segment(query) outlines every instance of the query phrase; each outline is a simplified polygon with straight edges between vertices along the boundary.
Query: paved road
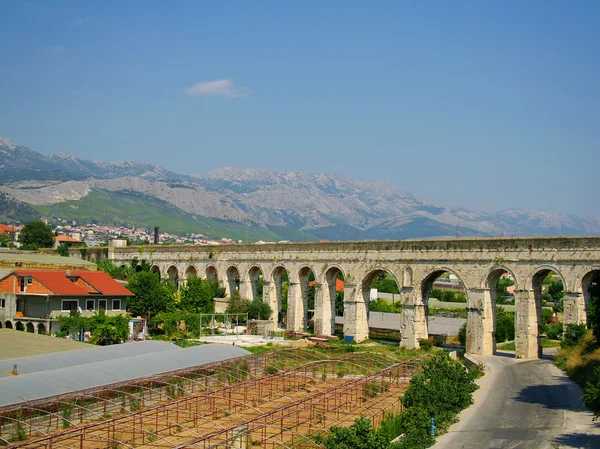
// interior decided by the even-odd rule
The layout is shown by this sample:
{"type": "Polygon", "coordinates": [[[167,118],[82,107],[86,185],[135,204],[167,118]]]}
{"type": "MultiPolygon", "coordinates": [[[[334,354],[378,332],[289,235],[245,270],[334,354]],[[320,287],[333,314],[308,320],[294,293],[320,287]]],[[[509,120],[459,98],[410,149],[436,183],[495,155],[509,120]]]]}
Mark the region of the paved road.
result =
{"type": "Polygon", "coordinates": [[[452,426],[449,433],[440,437],[434,449],[511,449],[600,448],[600,424],[592,423],[592,415],[583,409],[581,401],[582,390],[552,364],[550,355],[541,360],[521,361],[506,353],[504,356],[478,357],[480,361],[486,364],[486,374],[480,381],[481,388],[474,395],[475,404],[461,414],[459,423],[452,426]]]}

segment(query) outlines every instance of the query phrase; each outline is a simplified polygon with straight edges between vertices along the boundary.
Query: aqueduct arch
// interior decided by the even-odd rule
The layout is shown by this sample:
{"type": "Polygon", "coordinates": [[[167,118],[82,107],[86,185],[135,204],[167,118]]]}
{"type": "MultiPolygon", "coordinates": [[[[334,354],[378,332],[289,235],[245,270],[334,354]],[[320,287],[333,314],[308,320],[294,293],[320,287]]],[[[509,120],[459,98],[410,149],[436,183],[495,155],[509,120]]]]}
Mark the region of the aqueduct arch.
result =
{"type": "Polygon", "coordinates": [[[289,282],[289,275],[287,269],[282,265],[276,265],[270,269],[270,275],[264,279],[263,288],[263,301],[268,304],[273,312],[272,319],[278,324],[283,324],[284,319],[283,308],[283,290],[284,282],[289,282]]]}
{"type": "MultiPolygon", "coordinates": [[[[158,245],[153,248],[152,259],[165,275],[171,267],[184,266],[192,259],[199,273],[206,272],[207,278],[216,277],[217,268],[228,295],[239,289],[241,273],[247,274],[253,266],[259,268],[264,277],[263,299],[275,310],[282,311],[282,280],[289,275],[287,323],[289,329],[299,329],[305,325],[305,293],[309,270],[313,272],[315,279],[315,321],[325,333],[330,327],[331,313],[325,310],[331,302],[331,282],[335,265],[344,275],[344,334],[358,340],[368,338],[364,281],[374,266],[393,274],[400,288],[402,300],[402,344],[411,347],[418,346],[418,339],[427,337],[427,323],[425,310],[429,285],[436,270],[454,272],[462,282],[468,299],[467,310],[468,327],[474,331],[468,347],[471,353],[490,354],[494,352],[495,289],[501,272],[509,272],[515,281],[516,329],[516,353],[519,358],[536,358],[539,354],[537,328],[539,321],[539,284],[543,271],[550,269],[556,272],[564,285],[565,324],[586,322],[586,290],[596,283],[597,275],[588,273],[600,271],[600,237],[541,237],[535,238],[452,239],[447,240],[301,243],[220,245],[212,247],[158,245]]],[[[109,257],[117,263],[128,264],[134,257],[150,259],[150,254],[140,254],[138,247],[109,246],[109,257]]],[[[278,320],[283,318],[281,313],[273,313],[278,320]]],[[[243,294],[252,294],[245,286],[243,294]]]]}
{"type": "Polygon", "coordinates": [[[231,298],[234,293],[240,291],[240,272],[237,266],[232,265],[227,268],[225,275],[225,282],[226,296],[231,298]]]}
{"type": "Polygon", "coordinates": [[[176,266],[172,265],[167,269],[167,271],[168,279],[174,287],[178,287],[179,285],[179,274],[176,266]]]}
{"type": "MultiPolygon", "coordinates": [[[[336,302],[338,291],[338,285],[341,288],[344,284],[345,276],[342,268],[337,265],[331,265],[325,269],[320,283],[315,283],[315,307],[314,326],[316,335],[334,335],[335,331],[336,302]]],[[[342,298],[344,295],[343,290],[341,290],[342,298]]]]}

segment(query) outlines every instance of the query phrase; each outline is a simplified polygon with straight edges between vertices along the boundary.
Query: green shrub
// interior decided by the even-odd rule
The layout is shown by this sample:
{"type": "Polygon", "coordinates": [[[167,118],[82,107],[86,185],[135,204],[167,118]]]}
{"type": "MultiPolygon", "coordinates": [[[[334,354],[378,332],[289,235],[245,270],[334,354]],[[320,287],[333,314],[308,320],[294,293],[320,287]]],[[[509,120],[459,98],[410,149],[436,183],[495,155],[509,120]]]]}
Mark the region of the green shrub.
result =
{"type": "Polygon", "coordinates": [[[547,324],[552,316],[554,312],[550,309],[546,308],[542,308],[542,320],[543,324],[547,324]]]}
{"type": "Polygon", "coordinates": [[[461,327],[459,330],[458,337],[459,344],[462,346],[466,346],[466,327],[467,329],[466,321],[461,327]]]}
{"type": "Polygon", "coordinates": [[[389,449],[419,449],[431,446],[435,441],[434,436],[431,435],[431,417],[424,407],[414,406],[400,413],[399,422],[400,434],[404,433],[405,436],[399,442],[389,446],[389,449]]]}
{"type": "Polygon", "coordinates": [[[561,343],[561,347],[566,348],[573,347],[577,345],[577,344],[586,333],[586,326],[583,324],[568,324],[566,331],[563,338],[563,342],[561,343]]]}
{"type": "Polygon", "coordinates": [[[514,313],[505,311],[505,309],[501,307],[497,307],[496,314],[496,330],[495,339],[497,343],[501,343],[506,341],[510,341],[514,340],[515,336],[515,320],[514,313]]]}
{"type": "Polygon", "coordinates": [[[446,429],[453,421],[455,416],[463,409],[472,404],[472,394],[477,388],[474,374],[467,372],[463,365],[459,362],[450,358],[449,354],[444,351],[439,351],[430,358],[423,362],[423,371],[413,377],[403,399],[405,404],[408,408],[415,407],[423,408],[429,418],[435,418],[437,428],[446,429]]]}
{"type": "Polygon", "coordinates": [[[555,322],[557,323],[552,323],[546,326],[546,334],[547,338],[556,340],[560,338],[563,332],[563,323],[561,322],[555,322]]]}
{"type": "Polygon", "coordinates": [[[373,429],[369,420],[363,417],[359,417],[355,421],[353,425],[349,427],[345,427],[335,426],[331,427],[329,434],[323,443],[327,449],[387,449],[389,444],[389,440],[387,440],[384,434],[377,432],[373,429]]]}
{"type": "Polygon", "coordinates": [[[433,342],[427,339],[419,339],[419,347],[424,350],[426,351],[431,350],[433,346],[433,342]]]}
{"type": "Polygon", "coordinates": [[[268,366],[264,368],[263,371],[265,374],[270,375],[276,374],[278,371],[278,369],[274,367],[270,366],[268,366]]]}

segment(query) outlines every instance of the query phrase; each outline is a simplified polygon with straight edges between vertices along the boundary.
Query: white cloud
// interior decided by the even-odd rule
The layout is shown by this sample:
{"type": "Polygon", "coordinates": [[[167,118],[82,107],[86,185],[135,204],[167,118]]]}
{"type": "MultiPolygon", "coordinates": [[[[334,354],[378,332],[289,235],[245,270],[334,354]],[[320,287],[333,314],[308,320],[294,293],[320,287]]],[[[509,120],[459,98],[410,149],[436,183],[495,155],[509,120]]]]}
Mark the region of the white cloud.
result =
{"type": "Polygon", "coordinates": [[[190,95],[217,95],[229,98],[236,98],[245,96],[250,93],[249,89],[243,88],[235,88],[232,81],[229,79],[220,79],[222,80],[206,81],[200,82],[183,90],[190,95]]]}

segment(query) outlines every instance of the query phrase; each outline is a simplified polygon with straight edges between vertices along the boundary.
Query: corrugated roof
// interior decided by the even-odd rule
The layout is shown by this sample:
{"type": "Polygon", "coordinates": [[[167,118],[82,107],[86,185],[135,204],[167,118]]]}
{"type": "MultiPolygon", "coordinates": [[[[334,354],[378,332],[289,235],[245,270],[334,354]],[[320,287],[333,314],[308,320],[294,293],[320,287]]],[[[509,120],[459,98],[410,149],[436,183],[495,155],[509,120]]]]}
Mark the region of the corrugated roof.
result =
{"type": "Polygon", "coordinates": [[[198,346],[172,351],[134,356],[126,360],[118,359],[16,376],[0,378],[0,407],[14,406],[24,402],[41,400],[55,396],[75,393],[79,391],[106,386],[118,383],[206,364],[251,354],[238,346],[228,345],[211,344],[198,346]]]}
{"type": "Polygon", "coordinates": [[[12,377],[13,368],[16,363],[19,375],[23,375],[37,372],[57,369],[115,359],[128,357],[145,354],[176,350],[182,349],[171,343],[163,341],[145,340],[147,341],[133,342],[108,346],[96,346],[90,345],[86,348],[63,352],[0,360],[0,377],[12,377]]]}
{"type": "Polygon", "coordinates": [[[20,251],[12,249],[0,248],[0,268],[13,270],[15,266],[23,267],[23,269],[31,268],[32,269],[38,269],[44,266],[50,266],[54,269],[60,268],[67,269],[75,269],[82,270],[86,269],[93,270],[97,268],[96,263],[73,257],[64,257],[54,254],[50,255],[27,251],[20,251]]]}

